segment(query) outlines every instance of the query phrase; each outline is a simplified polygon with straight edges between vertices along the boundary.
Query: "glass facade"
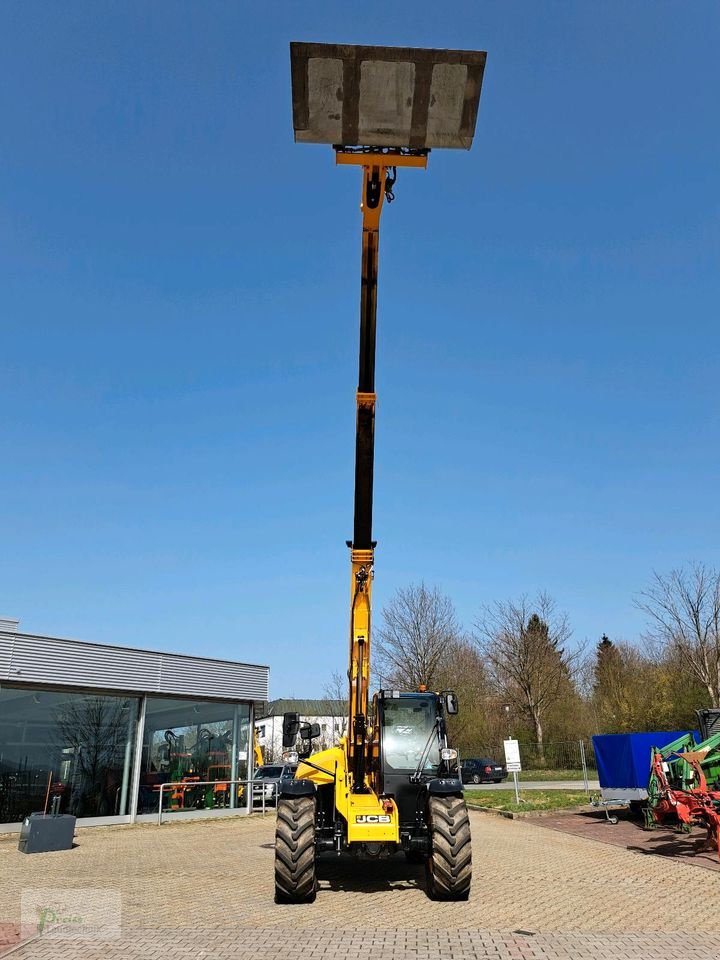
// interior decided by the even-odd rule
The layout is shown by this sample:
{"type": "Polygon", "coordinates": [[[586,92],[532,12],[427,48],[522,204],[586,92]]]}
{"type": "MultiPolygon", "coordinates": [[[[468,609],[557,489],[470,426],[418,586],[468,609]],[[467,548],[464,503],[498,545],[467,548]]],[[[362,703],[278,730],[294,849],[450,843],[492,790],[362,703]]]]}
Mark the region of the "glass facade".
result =
{"type": "Polygon", "coordinates": [[[228,781],[248,779],[250,706],[246,704],[148,697],[147,701],[141,765],[138,813],[153,813],[158,811],[161,783],[175,783],[180,785],[163,789],[163,811],[173,811],[196,809],[236,808],[246,806],[245,788],[238,784],[233,789],[228,781]],[[212,781],[211,785],[198,785],[204,781],[212,781]]]}
{"type": "Polygon", "coordinates": [[[124,815],[128,813],[131,795],[133,754],[140,698],[84,693],[57,692],[41,688],[17,688],[1,685],[0,690],[0,824],[19,821],[30,812],[54,809],[80,817],[124,815]]]}
{"type": "Polygon", "coordinates": [[[158,813],[161,784],[179,782],[179,786],[163,787],[163,812],[247,807],[246,790],[241,784],[232,789],[229,781],[247,779],[252,750],[250,731],[250,704],[161,697],[112,695],[90,691],[67,692],[26,685],[10,686],[0,686],[0,824],[18,823],[30,812],[54,809],[80,817],[110,817],[158,813]],[[138,735],[144,709],[142,748],[138,751],[138,735]],[[133,766],[137,758],[140,762],[136,778],[133,766]],[[132,809],[136,789],[138,806],[132,809]],[[200,781],[213,781],[206,787],[200,781]]]}

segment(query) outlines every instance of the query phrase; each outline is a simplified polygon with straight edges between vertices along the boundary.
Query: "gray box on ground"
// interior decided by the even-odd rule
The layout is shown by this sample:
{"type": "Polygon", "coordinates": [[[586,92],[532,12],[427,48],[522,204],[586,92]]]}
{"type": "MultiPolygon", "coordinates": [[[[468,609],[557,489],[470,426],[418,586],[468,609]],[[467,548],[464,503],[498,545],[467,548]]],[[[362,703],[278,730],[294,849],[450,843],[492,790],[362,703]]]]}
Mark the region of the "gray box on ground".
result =
{"type": "Polygon", "coordinates": [[[76,818],[71,815],[47,815],[40,813],[33,813],[23,819],[18,846],[19,851],[25,853],[33,853],[48,852],[72,849],[76,818]]]}

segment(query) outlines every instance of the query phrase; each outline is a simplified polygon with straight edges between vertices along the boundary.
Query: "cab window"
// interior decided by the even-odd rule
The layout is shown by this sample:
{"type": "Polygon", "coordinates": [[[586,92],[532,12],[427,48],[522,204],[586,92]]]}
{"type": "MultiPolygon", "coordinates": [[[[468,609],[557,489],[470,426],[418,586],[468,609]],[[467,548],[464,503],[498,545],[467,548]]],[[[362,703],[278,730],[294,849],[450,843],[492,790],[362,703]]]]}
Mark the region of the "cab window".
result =
{"type": "Polygon", "coordinates": [[[385,699],[383,706],[383,754],[386,767],[397,770],[414,770],[420,761],[429,738],[432,732],[423,769],[427,770],[436,768],[440,762],[438,738],[434,730],[436,716],[435,699],[417,697],[385,699]]]}

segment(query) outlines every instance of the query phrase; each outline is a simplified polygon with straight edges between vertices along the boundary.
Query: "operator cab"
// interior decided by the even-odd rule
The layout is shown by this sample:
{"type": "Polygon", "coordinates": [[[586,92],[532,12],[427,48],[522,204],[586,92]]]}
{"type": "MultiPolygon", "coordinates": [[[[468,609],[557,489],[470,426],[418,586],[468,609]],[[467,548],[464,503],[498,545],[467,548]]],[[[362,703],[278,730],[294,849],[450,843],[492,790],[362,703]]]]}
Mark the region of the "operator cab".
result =
{"type": "Polygon", "coordinates": [[[402,693],[395,691],[381,691],[376,698],[376,716],[380,740],[379,756],[383,767],[378,772],[381,795],[394,797],[399,811],[401,824],[411,824],[424,815],[420,795],[429,781],[439,778],[458,778],[456,752],[447,748],[445,713],[457,713],[457,700],[453,694],[440,695],[426,692],[402,693]]]}
{"type": "Polygon", "coordinates": [[[384,696],[381,703],[382,754],[385,773],[404,772],[414,772],[420,764],[420,772],[435,772],[440,762],[440,739],[438,725],[440,719],[438,697],[433,694],[402,694],[388,699],[384,696]]]}

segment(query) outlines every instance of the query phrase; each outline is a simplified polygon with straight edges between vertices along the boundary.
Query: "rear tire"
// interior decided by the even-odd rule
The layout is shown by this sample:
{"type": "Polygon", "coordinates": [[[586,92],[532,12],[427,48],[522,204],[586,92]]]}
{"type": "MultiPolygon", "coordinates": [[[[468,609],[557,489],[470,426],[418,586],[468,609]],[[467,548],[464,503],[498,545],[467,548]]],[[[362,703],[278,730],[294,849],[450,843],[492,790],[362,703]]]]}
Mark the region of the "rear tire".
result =
{"type": "Polygon", "coordinates": [[[428,896],[435,900],[468,900],[472,875],[472,859],[470,825],[466,804],[462,797],[448,796],[444,797],[431,797],[428,804],[429,825],[431,840],[431,852],[426,862],[428,896]]]}
{"type": "Polygon", "coordinates": [[[313,797],[281,798],[277,802],[277,812],[275,850],[275,903],[310,903],[316,898],[315,801],[313,797]]]}

